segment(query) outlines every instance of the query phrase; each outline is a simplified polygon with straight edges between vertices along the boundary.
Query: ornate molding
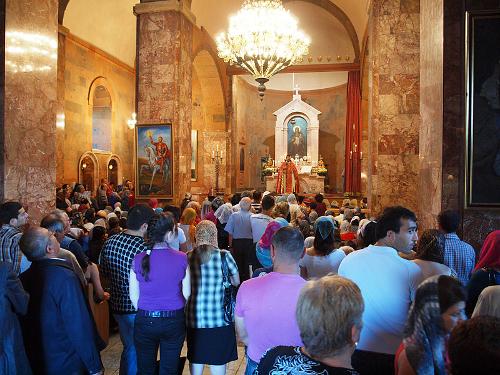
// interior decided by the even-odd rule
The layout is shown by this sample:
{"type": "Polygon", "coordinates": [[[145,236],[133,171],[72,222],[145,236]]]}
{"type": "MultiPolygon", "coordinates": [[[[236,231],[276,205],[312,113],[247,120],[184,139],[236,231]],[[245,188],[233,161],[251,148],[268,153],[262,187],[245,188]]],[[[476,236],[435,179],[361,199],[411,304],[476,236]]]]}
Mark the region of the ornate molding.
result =
{"type": "Polygon", "coordinates": [[[134,15],[138,16],[143,14],[154,13],[166,12],[170,11],[174,11],[178,12],[182,14],[194,25],[196,25],[196,18],[190,9],[191,1],[183,0],[163,0],[161,1],[154,1],[136,4],[133,9],[134,15]]]}

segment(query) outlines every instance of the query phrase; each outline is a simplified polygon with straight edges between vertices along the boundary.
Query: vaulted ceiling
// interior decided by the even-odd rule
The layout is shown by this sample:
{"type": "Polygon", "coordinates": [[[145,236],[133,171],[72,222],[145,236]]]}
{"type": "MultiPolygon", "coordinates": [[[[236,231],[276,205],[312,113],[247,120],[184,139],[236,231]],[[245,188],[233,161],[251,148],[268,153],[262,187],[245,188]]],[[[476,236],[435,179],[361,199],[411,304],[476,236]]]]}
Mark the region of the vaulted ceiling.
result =
{"type": "MultiPolygon", "coordinates": [[[[134,67],[135,51],[135,45],[136,19],[131,9],[139,0],[60,0],[67,4],[63,24],[75,35],[104,50],[129,65],[134,67]]],[[[349,19],[357,36],[359,43],[363,40],[368,18],[368,4],[370,0],[284,0],[285,5],[299,20],[300,27],[310,35],[313,41],[309,57],[304,63],[327,63],[326,58],[330,57],[334,63],[338,55],[345,59],[348,55],[351,62],[354,58],[354,50],[349,40],[352,39],[342,22],[319,6],[332,2],[349,19]],[[325,60],[318,62],[318,57],[325,60]]],[[[229,15],[235,13],[241,6],[244,0],[192,0],[192,10],[197,19],[197,25],[205,27],[212,37],[227,28],[229,15]]]]}

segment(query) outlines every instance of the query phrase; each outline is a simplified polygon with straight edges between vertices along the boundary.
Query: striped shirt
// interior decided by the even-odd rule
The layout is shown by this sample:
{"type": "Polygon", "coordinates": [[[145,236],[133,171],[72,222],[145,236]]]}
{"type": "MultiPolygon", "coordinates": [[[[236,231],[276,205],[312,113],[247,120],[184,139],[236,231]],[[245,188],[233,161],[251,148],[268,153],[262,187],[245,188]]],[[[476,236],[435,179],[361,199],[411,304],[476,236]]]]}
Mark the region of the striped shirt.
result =
{"type": "Polygon", "coordinates": [[[470,278],[475,265],[476,254],[472,246],[465,242],[460,240],[456,233],[445,234],[445,241],[444,264],[454,270],[457,275],[458,280],[464,285],[468,284],[470,278]]]}
{"type": "Polygon", "coordinates": [[[22,232],[17,228],[7,224],[4,224],[0,230],[0,261],[10,262],[13,265],[13,269],[16,274],[19,275],[21,266],[22,253],[19,247],[19,242],[22,235],[22,232]]]}

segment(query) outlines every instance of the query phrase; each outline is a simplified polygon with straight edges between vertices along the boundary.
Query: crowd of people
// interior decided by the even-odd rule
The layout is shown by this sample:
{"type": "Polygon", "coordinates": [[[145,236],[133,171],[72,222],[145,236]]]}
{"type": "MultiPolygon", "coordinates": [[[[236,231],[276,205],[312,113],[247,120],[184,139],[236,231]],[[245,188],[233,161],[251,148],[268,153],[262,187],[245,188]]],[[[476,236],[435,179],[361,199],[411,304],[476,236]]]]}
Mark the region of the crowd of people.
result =
{"type": "Polygon", "coordinates": [[[0,204],[0,374],[104,374],[100,353],[106,345],[98,333],[87,296],[87,286],[91,284],[96,304],[107,299],[123,345],[120,361],[120,375],[178,374],[185,365],[180,357],[185,341],[191,375],[201,375],[206,364],[213,375],[225,375],[228,363],[238,358],[238,342],[245,346],[246,374],[395,374],[399,375],[424,374],[500,374],[500,229],[489,234],[477,256],[473,248],[458,237],[459,213],[449,210],[439,213],[437,226],[418,233],[418,219],[412,211],[401,206],[387,207],[376,217],[371,217],[363,203],[354,199],[331,203],[319,193],[315,198],[245,190],[229,198],[208,197],[199,203],[188,192],[179,206],[163,205],[154,198],[145,203],[136,203],[130,181],[116,189],[103,180],[94,194],[89,194],[82,185],[61,187],[57,192],[57,209],[48,213],[38,225],[28,225],[28,210],[17,201],[0,204]]]}

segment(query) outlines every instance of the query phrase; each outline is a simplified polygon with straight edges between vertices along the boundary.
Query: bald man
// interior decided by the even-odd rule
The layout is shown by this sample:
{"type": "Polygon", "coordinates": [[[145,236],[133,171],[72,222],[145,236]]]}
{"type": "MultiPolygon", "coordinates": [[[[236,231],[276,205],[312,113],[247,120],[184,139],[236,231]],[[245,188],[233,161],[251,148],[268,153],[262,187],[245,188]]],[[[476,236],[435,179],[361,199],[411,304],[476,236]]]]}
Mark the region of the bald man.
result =
{"type": "Polygon", "coordinates": [[[231,251],[234,258],[237,264],[241,281],[248,280],[251,274],[249,268],[252,260],[251,253],[253,250],[253,241],[251,221],[250,219],[252,214],[250,211],[252,200],[248,197],[244,197],[239,201],[240,211],[235,212],[230,216],[225,228],[225,231],[229,233],[228,247],[231,251]]]}
{"type": "Polygon", "coordinates": [[[101,374],[103,368],[97,347],[98,339],[95,326],[86,303],[80,282],[69,263],[59,257],[60,245],[53,233],[44,228],[36,227],[31,227],[23,235],[20,240],[20,248],[32,264],[30,268],[20,276],[25,290],[29,293],[30,297],[27,314],[22,320],[23,336],[28,357],[34,373],[53,374],[101,374]]]}

